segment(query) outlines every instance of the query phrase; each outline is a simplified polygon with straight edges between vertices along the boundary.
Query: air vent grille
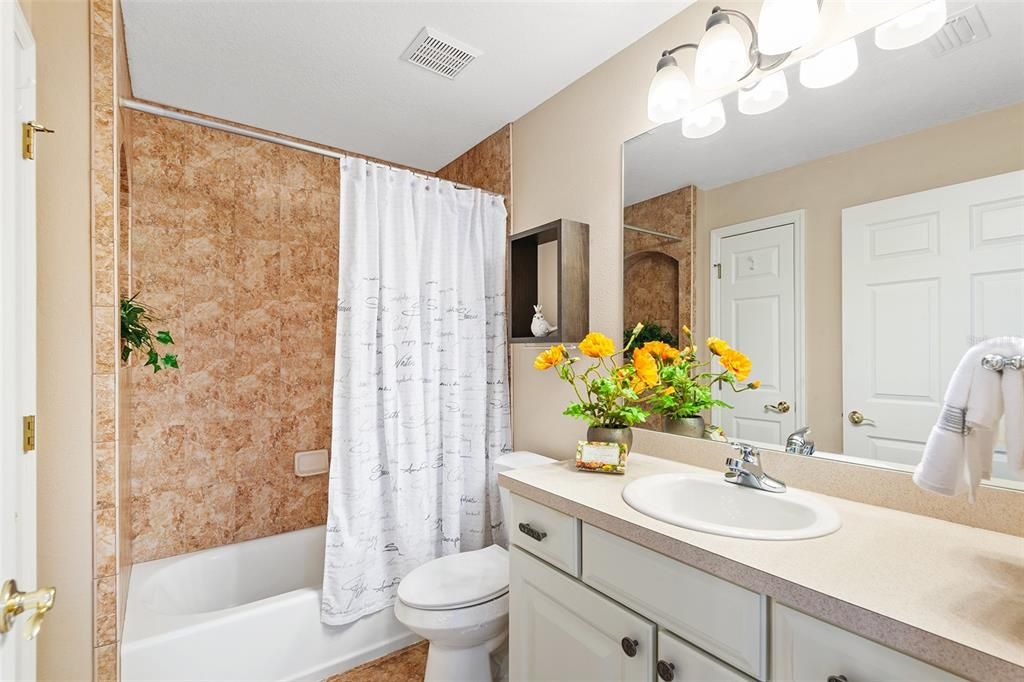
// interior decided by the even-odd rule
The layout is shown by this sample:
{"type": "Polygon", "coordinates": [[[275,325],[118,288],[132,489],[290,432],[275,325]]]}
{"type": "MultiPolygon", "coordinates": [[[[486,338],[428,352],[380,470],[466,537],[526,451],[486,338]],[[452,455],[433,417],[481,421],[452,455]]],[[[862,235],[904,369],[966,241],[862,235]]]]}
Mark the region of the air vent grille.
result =
{"type": "Polygon", "coordinates": [[[966,46],[973,44],[991,36],[990,31],[980,12],[978,5],[972,5],[948,17],[944,25],[932,37],[928,43],[929,48],[934,56],[941,56],[966,46]]]}
{"type": "Polygon", "coordinates": [[[401,56],[401,58],[429,71],[453,79],[482,53],[478,50],[448,37],[432,29],[424,27],[411,44],[401,56]]]}

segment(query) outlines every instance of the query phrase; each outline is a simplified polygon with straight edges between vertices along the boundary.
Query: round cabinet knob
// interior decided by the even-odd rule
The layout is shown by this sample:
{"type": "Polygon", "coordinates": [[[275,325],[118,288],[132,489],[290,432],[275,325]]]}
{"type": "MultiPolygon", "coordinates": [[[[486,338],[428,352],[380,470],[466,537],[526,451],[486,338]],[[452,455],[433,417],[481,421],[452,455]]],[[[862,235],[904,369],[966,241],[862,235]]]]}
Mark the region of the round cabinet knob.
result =
{"type": "Polygon", "coordinates": [[[665,682],[672,682],[674,679],[675,664],[660,659],[657,663],[657,673],[659,678],[665,682]]]}
{"type": "Polygon", "coordinates": [[[827,678],[827,682],[848,682],[847,677],[841,674],[839,675],[831,675],[827,678]]]}
{"type": "Polygon", "coordinates": [[[621,645],[624,652],[628,657],[635,657],[638,650],[638,641],[628,637],[624,637],[621,641],[621,645]]]}

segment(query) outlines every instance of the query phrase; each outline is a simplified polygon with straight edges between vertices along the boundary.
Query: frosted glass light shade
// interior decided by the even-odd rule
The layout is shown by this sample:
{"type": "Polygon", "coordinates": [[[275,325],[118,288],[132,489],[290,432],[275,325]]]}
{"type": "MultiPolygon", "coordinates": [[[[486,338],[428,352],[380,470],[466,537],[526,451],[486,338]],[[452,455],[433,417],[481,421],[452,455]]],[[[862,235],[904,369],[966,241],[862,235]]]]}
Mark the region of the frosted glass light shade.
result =
{"type": "Polygon", "coordinates": [[[903,14],[877,27],[875,31],[875,42],[878,47],[885,50],[897,50],[916,44],[932,36],[943,26],[947,18],[947,11],[946,0],[934,0],[903,14]]]}
{"type": "Polygon", "coordinates": [[[796,49],[807,43],[814,35],[818,29],[819,15],[817,0],[765,0],[761,8],[757,26],[759,37],[759,49],[763,54],[774,55],[784,54],[796,49]]]}
{"type": "Polygon", "coordinates": [[[788,98],[788,86],[784,71],[778,71],[762,79],[749,89],[741,88],[738,93],[738,108],[741,113],[749,115],[754,115],[766,113],[780,107],[788,98]]]}
{"type": "Polygon", "coordinates": [[[710,136],[724,128],[726,122],[725,113],[722,102],[719,98],[686,114],[682,120],[682,132],[685,138],[698,139],[710,136]]]}
{"type": "Polygon", "coordinates": [[[725,20],[711,27],[701,39],[698,45],[695,64],[695,81],[698,87],[708,90],[712,90],[732,85],[742,77],[750,67],[747,47],[738,30],[725,20]]]}
{"type": "Polygon", "coordinates": [[[816,89],[828,87],[839,83],[850,77],[857,69],[859,64],[857,48],[855,40],[851,38],[800,62],[799,77],[801,84],[808,88],[816,89]]]}
{"type": "Polygon", "coordinates": [[[684,115],[689,106],[691,91],[691,84],[684,71],[678,65],[665,66],[657,71],[650,84],[648,100],[648,115],[651,121],[658,123],[664,123],[679,119],[684,115]]]}

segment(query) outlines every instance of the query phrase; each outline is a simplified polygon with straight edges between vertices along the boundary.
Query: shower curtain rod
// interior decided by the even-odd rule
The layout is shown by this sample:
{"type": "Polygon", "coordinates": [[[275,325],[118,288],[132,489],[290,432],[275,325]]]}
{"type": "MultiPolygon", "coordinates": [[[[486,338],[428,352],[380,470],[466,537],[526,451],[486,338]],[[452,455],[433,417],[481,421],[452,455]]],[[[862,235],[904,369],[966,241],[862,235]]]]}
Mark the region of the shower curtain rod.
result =
{"type": "MultiPolygon", "coordinates": [[[[198,125],[271,143],[336,159],[353,158],[363,158],[356,156],[350,156],[293,140],[201,117],[158,105],[128,98],[120,98],[119,105],[125,108],[198,125]]],[[[367,163],[394,170],[406,170],[416,177],[427,179],[443,179],[406,169],[400,169],[385,163],[366,159],[367,163]]],[[[483,193],[504,198],[503,195],[460,183],[449,181],[459,190],[479,189],[483,193]]]]}

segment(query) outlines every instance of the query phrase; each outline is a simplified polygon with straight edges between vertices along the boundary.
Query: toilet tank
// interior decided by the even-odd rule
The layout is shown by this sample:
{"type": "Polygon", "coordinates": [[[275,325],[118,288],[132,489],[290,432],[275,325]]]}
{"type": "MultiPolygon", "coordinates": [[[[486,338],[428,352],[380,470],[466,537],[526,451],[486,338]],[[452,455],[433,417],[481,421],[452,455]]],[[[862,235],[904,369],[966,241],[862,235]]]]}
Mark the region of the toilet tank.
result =
{"type": "MultiPolygon", "coordinates": [[[[498,457],[495,461],[494,465],[496,473],[506,472],[515,469],[552,463],[556,460],[528,451],[515,451],[498,457]]],[[[499,488],[501,507],[505,525],[507,529],[511,523],[509,493],[506,488],[499,488]]]]}

